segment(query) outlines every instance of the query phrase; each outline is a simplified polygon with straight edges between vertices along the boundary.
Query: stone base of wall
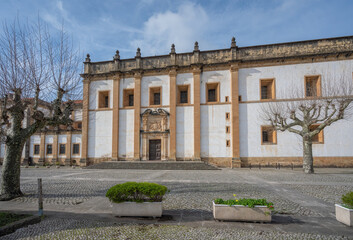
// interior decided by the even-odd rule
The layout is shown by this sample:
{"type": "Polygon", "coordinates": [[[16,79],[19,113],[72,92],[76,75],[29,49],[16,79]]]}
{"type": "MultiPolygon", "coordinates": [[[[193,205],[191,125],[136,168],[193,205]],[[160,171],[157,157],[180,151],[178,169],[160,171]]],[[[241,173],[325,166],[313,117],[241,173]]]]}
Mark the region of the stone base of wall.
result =
{"type": "MultiPolygon", "coordinates": [[[[261,166],[266,167],[275,167],[277,163],[283,166],[290,166],[293,164],[294,167],[298,166],[302,166],[303,161],[301,157],[241,157],[241,167],[249,167],[251,163],[252,167],[253,166],[261,164],[261,166]]],[[[314,167],[353,167],[353,157],[314,157],[314,167]]]]}

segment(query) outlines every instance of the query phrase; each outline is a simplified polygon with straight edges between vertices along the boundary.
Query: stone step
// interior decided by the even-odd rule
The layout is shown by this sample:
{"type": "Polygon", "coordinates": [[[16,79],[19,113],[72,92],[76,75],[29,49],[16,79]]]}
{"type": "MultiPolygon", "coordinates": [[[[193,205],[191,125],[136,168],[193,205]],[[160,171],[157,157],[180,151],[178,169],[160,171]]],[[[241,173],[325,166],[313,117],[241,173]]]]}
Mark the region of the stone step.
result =
{"type": "Polygon", "coordinates": [[[200,161],[162,161],[107,161],[85,167],[88,169],[134,169],[157,170],[218,170],[218,168],[214,166],[209,165],[204,162],[200,161]]]}

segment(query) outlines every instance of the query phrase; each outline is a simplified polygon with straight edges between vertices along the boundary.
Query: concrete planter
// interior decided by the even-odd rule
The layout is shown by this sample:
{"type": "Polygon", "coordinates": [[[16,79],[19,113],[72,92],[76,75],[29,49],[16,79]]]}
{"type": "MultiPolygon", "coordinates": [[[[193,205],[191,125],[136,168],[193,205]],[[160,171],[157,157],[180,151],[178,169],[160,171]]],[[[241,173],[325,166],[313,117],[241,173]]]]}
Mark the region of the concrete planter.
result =
{"type": "Polygon", "coordinates": [[[335,204],[335,206],[336,220],[349,226],[353,226],[353,209],[349,209],[338,204],[335,204]]]}
{"type": "Polygon", "coordinates": [[[232,206],[221,204],[215,204],[213,201],[213,213],[214,219],[224,221],[222,220],[233,221],[238,221],[261,222],[271,222],[272,219],[271,214],[271,210],[266,206],[255,206],[254,208],[250,208],[246,206],[240,205],[232,205],[232,206]]]}
{"type": "Polygon", "coordinates": [[[132,202],[123,202],[121,203],[112,203],[112,211],[114,215],[120,217],[124,216],[137,217],[161,217],[162,215],[162,202],[144,202],[140,203],[132,202]]]}

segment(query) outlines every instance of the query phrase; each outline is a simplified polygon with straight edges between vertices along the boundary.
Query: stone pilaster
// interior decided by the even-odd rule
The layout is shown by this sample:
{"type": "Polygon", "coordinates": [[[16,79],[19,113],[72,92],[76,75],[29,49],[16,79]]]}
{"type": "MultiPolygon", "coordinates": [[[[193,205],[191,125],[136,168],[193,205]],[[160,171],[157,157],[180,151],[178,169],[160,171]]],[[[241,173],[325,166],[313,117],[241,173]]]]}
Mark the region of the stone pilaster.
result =
{"type": "Polygon", "coordinates": [[[80,162],[80,165],[86,166],[87,162],[88,152],[88,139],[89,119],[89,98],[90,80],[86,78],[86,79],[83,80],[83,99],[82,118],[82,150],[80,162]]]}
{"type": "Polygon", "coordinates": [[[44,165],[45,161],[45,142],[46,134],[43,130],[41,133],[40,149],[40,157],[38,161],[39,166],[40,165],[44,165]]]}
{"type": "Polygon", "coordinates": [[[238,66],[235,64],[231,66],[230,70],[231,80],[231,138],[232,154],[232,158],[231,167],[241,167],[240,154],[239,132],[239,70],[238,66]]]}
{"type": "MultiPolygon", "coordinates": [[[[70,129],[67,133],[66,138],[67,136],[66,147],[66,154],[65,165],[67,166],[71,165],[72,147],[72,132],[70,129]]],[[[83,135],[83,132],[82,133],[83,135]]]]}
{"type": "Polygon", "coordinates": [[[193,70],[194,93],[194,160],[196,161],[200,161],[201,159],[201,154],[200,156],[201,151],[201,147],[200,142],[201,142],[200,135],[200,130],[201,120],[200,116],[201,112],[200,101],[200,90],[201,74],[201,70],[199,67],[195,67],[193,70]]]}
{"type": "Polygon", "coordinates": [[[170,85],[170,115],[169,119],[170,137],[170,143],[169,160],[175,161],[176,159],[176,78],[177,74],[176,69],[173,69],[169,71],[170,85]]]}
{"type": "Polygon", "coordinates": [[[113,109],[112,138],[112,158],[113,162],[118,160],[119,140],[119,89],[120,79],[120,75],[116,75],[113,80],[113,109]]]}
{"type": "Polygon", "coordinates": [[[134,160],[139,162],[140,158],[140,117],[141,97],[141,85],[142,73],[140,72],[136,72],[134,76],[135,83],[134,92],[134,160]]]}
{"type": "Polygon", "coordinates": [[[58,160],[58,140],[59,132],[55,132],[54,134],[53,141],[53,151],[52,164],[56,164],[56,163],[58,160]]]}

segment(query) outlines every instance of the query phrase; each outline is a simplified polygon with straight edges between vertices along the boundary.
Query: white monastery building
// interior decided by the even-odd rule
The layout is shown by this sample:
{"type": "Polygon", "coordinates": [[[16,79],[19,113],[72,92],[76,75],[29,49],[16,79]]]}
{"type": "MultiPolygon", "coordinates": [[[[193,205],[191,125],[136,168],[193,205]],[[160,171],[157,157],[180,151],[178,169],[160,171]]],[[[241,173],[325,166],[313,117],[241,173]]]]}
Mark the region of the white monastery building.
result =
{"type": "MultiPolygon", "coordinates": [[[[238,47],[233,37],[230,48],[210,51],[200,51],[196,41],[193,52],[177,53],[173,44],[168,55],[142,57],[138,48],[134,59],[120,59],[118,50],[112,61],[92,62],[88,54],[84,64],[83,83],[82,132],[71,134],[70,145],[71,154],[73,141],[78,145],[77,165],[89,165],[104,161],[151,161],[155,160],[182,161],[201,161],[223,167],[240,167],[254,164],[273,165],[277,163],[302,165],[302,140],[293,133],[271,131],[261,117],[261,104],[273,101],[288,101],[288,93],[294,88],[304,88],[308,85],[313,85],[319,94],[324,83],[335,78],[352,78],[353,68],[353,36],[246,47],[238,47]]],[[[315,139],[313,146],[314,166],[353,167],[353,122],[342,120],[324,129],[315,139]]],[[[31,141],[43,146],[52,140],[47,135],[32,136],[31,141]]],[[[66,138],[59,136],[55,149],[57,157],[60,150],[60,140],[66,138]]],[[[39,158],[30,151],[35,163],[39,158]]],[[[48,161],[46,155],[42,153],[43,162],[48,161]]]]}

